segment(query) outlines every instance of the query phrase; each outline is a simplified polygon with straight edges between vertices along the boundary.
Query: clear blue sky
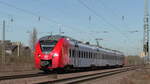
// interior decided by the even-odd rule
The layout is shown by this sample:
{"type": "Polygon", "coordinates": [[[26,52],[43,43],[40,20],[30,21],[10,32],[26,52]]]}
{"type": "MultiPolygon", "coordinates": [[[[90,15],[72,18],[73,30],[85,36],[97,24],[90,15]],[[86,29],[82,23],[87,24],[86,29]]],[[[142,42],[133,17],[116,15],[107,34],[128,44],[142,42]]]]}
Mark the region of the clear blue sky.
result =
{"type": "MultiPolygon", "coordinates": [[[[120,50],[124,52],[126,54],[130,54],[134,55],[138,54],[142,51],[143,29],[144,6],[144,0],[0,0],[0,32],[2,32],[2,20],[6,19],[6,39],[14,41],[20,41],[26,45],[28,45],[29,37],[29,33],[26,32],[28,31],[32,31],[33,27],[37,28],[38,32],[38,37],[44,36],[49,34],[46,32],[53,32],[53,34],[58,34],[59,27],[61,27],[62,31],[66,33],[63,35],[66,35],[72,37],[79,40],[85,41],[89,41],[92,43],[96,43],[94,39],[96,38],[100,38],[105,39],[99,43],[104,47],[120,50]],[[132,33],[129,31],[134,31],[137,30],[140,32],[132,33]],[[13,22],[10,21],[11,18],[13,18],[13,22]],[[39,15],[40,17],[40,22],[38,19],[39,15]],[[91,18],[90,22],[89,20],[89,15],[91,18]],[[89,11],[87,7],[91,9],[89,11]],[[108,31],[105,34],[104,31],[108,31]]],[[[0,34],[0,39],[2,39],[1,36],[0,34]]]]}

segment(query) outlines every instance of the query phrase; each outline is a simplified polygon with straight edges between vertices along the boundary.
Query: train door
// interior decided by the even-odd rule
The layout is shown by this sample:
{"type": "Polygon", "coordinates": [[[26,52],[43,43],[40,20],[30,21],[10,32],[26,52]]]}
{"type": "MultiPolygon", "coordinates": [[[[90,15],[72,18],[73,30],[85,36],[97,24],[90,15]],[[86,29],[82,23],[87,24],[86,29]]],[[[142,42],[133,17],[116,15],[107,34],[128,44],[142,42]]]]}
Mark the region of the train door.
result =
{"type": "Polygon", "coordinates": [[[79,52],[78,48],[75,48],[75,56],[74,61],[75,67],[78,67],[79,65],[79,52]]]}

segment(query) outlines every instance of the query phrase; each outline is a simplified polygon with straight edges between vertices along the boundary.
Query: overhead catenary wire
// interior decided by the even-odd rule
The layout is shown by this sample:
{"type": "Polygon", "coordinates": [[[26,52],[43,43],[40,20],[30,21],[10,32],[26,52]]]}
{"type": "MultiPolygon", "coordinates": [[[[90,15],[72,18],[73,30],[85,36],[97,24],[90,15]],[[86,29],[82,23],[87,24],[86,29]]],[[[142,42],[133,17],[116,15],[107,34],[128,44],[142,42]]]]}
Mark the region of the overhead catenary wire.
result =
{"type": "MultiPolygon", "coordinates": [[[[40,15],[37,13],[32,12],[28,10],[21,8],[18,7],[9,3],[3,2],[5,1],[0,1],[0,4],[5,5],[11,8],[13,8],[20,11],[25,13],[28,14],[32,15],[33,16],[38,17],[38,21],[40,16],[40,20],[43,19],[44,19],[57,25],[60,24],[64,27],[72,30],[73,32],[74,30],[77,31],[76,29],[77,28],[72,27],[68,25],[63,24],[56,21],[45,16],[40,15]]],[[[77,32],[81,32],[80,33],[82,32],[83,34],[82,30],[77,32]]],[[[79,28],[78,30],[80,30],[79,28]]],[[[85,31],[84,33],[86,33],[85,31]]]]}
{"type": "Polygon", "coordinates": [[[83,3],[85,2],[81,0],[77,0],[78,2],[90,11],[96,16],[102,20],[108,25],[112,26],[112,28],[114,28],[117,32],[118,30],[120,34],[127,39],[129,39],[127,35],[126,37],[126,34],[122,32],[121,31],[117,26],[113,24],[108,21],[98,13],[87,5],[88,4],[83,3]]]}
{"type": "Polygon", "coordinates": [[[105,4],[104,3],[102,0],[96,0],[100,2],[101,6],[104,6],[102,7],[106,9],[110,11],[108,12],[111,12],[111,14],[113,14],[115,16],[121,17],[123,25],[124,23],[126,27],[129,28],[131,27],[126,23],[125,22],[126,17],[123,15],[119,16],[121,15],[117,15],[120,14],[116,11],[115,10],[117,9],[113,10],[107,5],[105,4]]]}
{"type": "MultiPolygon", "coordinates": [[[[130,27],[131,26],[127,24],[126,21],[127,16],[123,15],[118,15],[119,13],[117,9],[115,7],[115,10],[110,7],[108,7],[110,6],[106,4],[102,1],[104,0],[97,0],[95,1],[99,1],[101,6],[103,6],[104,9],[109,11],[109,12],[115,16],[120,17],[121,17],[121,21],[122,19],[121,23],[125,25],[123,26],[129,29],[133,29],[130,27]],[[116,10],[117,10],[117,11],[116,12],[116,10]]],[[[134,33],[140,32],[137,30],[133,30],[135,31],[125,31],[131,33],[133,34],[134,33]]],[[[131,39],[135,41],[137,39],[131,39]]],[[[138,44],[137,46],[139,46],[138,44]]],[[[120,25],[121,25],[121,24],[120,23],[120,25]]],[[[137,40],[137,42],[138,42],[138,41],[137,40]]],[[[139,40],[139,42],[140,42],[140,41],[139,40]]],[[[141,44],[142,44],[142,43],[141,42],[141,44]]]]}
{"type": "Polygon", "coordinates": [[[119,31],[117,32],[121,34],[119,35],[121,35],[125,38],[124,41],[127,45],[128,40],[129,41],[132,42],[132,40],[129,40],[128,36],[118,28],[119,27],[115,25],[106,20],[105,18],[94,10],[85,3],[83,3],[85,2],[81,0],[77,0],[78,2],[90,11],[96,16],[100,19],[104,21],[107,25],[109,25],[114,29],[117,31],[119,31]],[[126,40],[125,41],[125,39],[126,39],[126,40]]]}

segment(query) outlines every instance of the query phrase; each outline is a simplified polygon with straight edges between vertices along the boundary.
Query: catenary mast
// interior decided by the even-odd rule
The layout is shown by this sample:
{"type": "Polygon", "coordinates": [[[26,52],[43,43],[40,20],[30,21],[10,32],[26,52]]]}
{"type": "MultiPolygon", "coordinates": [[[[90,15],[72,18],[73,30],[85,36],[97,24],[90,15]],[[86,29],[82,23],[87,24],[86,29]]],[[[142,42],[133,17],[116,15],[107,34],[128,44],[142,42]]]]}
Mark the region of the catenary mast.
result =
{"type": "Polygon", "coordinates": [[[144,39],[143,46],[143,50],[145,57],[146,58],[147,58],[145,61],[149,62],[149,58],[150,60],[149,55],[149,19],[148,6],[148,0],[145,0],[144,5],[145,3],[144,16],[144,39]]]}

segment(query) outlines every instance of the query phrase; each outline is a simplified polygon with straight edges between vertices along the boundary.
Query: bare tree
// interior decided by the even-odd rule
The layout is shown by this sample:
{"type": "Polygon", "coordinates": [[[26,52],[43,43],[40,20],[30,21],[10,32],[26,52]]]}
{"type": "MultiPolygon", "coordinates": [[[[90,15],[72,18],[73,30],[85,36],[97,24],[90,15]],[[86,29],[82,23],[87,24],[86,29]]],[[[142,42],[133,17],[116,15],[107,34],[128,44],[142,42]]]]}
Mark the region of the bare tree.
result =
{"type": "Polygon", "coordinates": [[[36,28],[32,28],[34,29],[30,32],[30,41],[29,42],[31,50],[34,51],[34,47],[37,40],[37,32],[36,28]]]}

